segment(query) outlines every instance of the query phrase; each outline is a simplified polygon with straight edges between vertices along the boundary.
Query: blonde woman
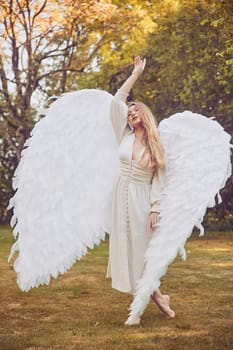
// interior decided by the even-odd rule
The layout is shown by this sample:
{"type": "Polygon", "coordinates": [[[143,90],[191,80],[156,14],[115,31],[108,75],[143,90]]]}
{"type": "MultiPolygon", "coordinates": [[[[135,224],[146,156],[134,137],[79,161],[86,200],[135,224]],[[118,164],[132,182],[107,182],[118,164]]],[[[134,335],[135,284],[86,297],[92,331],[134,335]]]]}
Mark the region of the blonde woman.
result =
{"type": "MultiPolygon", "coordinates": [[[[111,277],[112,281],[112,287],[122,292],[135,294],[137,281],[142,275],[144,267],[144,255],[152,235],[156,235],[156,226],[159,222],[159,206],[160,194],[163,183],[163,174],[165,170],[165,156],[156,125],[155,120],[149,108],[141,102],[130,102],[127,106],[125,101],[132,87],[144,69],[146,61],[137,56],[134,61],[134,68],[132,73],[117,92],[113,99],[111,107],[111,120],[114,131],[119,147],[120,169],[120,175],[115,186],[113,198],[113,204],[110,241],[110,250],[107,277],[111,277]]],[[[161,294],[158,288],[151,296],[152,300],[156,303],[162,312],[169,317],[175,317],[175,312],[169,307],[169,296],[161,294]]],[[[126,325],[134,325],[140,323],[140,316],[133,320],[125,322],[126,325]]]]}
{"type": "Polygon", "coordinates": [[[189,111],[178,113],[162,121],[159,126],[159,136],[152,114],[146,106],[138,102],[125,103],[128,93],[144,69],[146,61],[136,57],[133,72],[114,97],[105,91],[88,89],[68,93],[57,99],[45,112],[45,116],[35,126],[22,152],[23,156],[15,172],[13,180],[13,187],[16,191],[9,204],[8,209],[14,208],[11,223],[16,241],[12,246],[9,258],[17,252],[18,256],[14,263],[14,268],[17,274],[17,282],[22,292],[43,284],[49,284],[51,277],[57,278],[58,274],[65,272],[91,248],[105,238],[106,232],[110,232],[110,255],[107,275],[112,278],[112,287],[123,292],[134,294],[134,299],[130,307],[130,313],[126,325],[139,324],[142,315],[151,297],[163,313],[169,317],[176,315],[169,305],[169,296],[161,294],[159,290],[161,276],[165,275],[169,264],[180,254],[185,258],[185,244],[195,225],[203,235],[204,230],[201,224],[207,208],[214,205],[216,194],[220,200],[219,192],[231,175],[231,138],[216,121],[189,111]],[[119,171],[118,155],[120,159],[120,175],[115,185],[114,195],[112,201],[112,190],[115,176],[119,171]],[[110,212],[112,206],[112,222],[109,226],[110,212]],[[119,151],[113,135],[113,129],[119,146],[119,151]],[[166,163],[163,147],[166,151],[166,163]]]}

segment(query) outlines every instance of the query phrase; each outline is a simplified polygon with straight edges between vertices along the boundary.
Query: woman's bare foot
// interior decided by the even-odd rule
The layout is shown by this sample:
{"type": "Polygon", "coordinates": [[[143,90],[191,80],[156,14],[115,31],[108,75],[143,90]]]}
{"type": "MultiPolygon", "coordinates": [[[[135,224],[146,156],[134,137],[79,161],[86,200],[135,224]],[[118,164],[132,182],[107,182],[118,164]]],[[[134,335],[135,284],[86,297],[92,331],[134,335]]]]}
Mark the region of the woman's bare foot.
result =
{"type": "Polygon", "coordinates": [[[169,295],[155,295],[155,293],[154,292],[151,296],[152,299],[163,313],[168,317],[170,318],[174,318],[175,316],[175,312],[171,309],[169,305],[170,299],[169,295]]]}

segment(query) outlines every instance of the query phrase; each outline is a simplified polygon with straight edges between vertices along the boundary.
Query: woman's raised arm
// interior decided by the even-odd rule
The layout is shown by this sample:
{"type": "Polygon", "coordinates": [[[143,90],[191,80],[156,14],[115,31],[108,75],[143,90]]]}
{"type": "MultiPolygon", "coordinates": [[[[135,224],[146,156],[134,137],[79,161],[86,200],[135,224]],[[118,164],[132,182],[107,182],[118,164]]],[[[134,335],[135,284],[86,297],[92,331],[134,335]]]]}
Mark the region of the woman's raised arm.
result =
{"type": "Polygon", "coordinates": [[[117,91],[113,98],[111,106],[111,121],[118,144],[122,139],[127,128],[127,124],[128,108],[125,102],[130,91],[136,81],[143,71],[146,63],[145,59],[142,60],[138,55],[134,60],[134,68],[130,76],[117,91]]]}
{"type": "MultiPolygon", "coordinates": [[[[146,59],[144,59],[142,60],[138,55],[134,60],[134,68],[131,74],[123,84],[118,90],[116,94],[116,96],[121,94],[124,99],[126,99],[127,96],[132,88],[134,84],[142,73],[143,73],[146,63],[146,59]]],[[[121,100],[123,99],[121,98],[120,98],[121,100]]]]}

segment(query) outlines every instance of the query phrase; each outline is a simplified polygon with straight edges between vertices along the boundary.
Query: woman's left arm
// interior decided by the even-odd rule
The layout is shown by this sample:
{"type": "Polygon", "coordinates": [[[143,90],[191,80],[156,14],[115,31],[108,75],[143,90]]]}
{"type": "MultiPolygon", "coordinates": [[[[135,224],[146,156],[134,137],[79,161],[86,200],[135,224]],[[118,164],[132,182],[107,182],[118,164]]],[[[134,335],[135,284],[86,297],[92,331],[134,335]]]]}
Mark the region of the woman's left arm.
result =
{"type": "Polygon", "coordinates": [[[158,224],[159,220],[160,211],[160,207],[161,193],[164,186],[164,181],[165,171],[160,169],[159,173],[154,175],[152,182],[150,194],[150,200],[151,210],[149,216],[149,226],[152,231],[156,228],[156,224],[158,224]]]}
{"type": "Polygon", "coordinates": [[[133,86],[137,80],[143,72],[146,64],[146,59],[144,59],[142,60],[138,55],[134,60],[134,68],[131,74],[123,84],[118,91],[118,93],[122,93],[127,97],[133,86]]]}

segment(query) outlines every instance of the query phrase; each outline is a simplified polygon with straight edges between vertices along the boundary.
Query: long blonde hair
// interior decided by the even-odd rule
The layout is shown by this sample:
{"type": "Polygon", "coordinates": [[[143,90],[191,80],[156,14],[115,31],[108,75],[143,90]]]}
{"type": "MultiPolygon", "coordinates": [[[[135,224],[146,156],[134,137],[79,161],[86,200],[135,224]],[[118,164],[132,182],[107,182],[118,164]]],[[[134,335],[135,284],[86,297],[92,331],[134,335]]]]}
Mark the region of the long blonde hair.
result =
{"type": "Polygon", "coordinates": [[[157,126],[157,122],[154,117],[150,109],[144,103],[136,101],[128,102],[128,107],[135,105],[138,109],[141,120],[141,123],[144,129],[143,142],[145,149],[142,155],[140,162],[143,167],[148,167],[153,169],[156,174],[161,170],[165,168],[165,158],[164,149],[161,142],[158,131],[157,126]]]}

